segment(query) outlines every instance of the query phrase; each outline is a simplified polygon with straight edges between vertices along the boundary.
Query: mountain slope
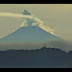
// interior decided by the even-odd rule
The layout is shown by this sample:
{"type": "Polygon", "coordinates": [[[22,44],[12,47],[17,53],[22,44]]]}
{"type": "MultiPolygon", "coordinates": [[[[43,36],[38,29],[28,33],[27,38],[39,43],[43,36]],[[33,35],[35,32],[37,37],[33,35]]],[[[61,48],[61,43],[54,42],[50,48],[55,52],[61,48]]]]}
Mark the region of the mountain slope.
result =
{"type": "Polygon", "coordinates": [[[29,27],[22,27],[17,30],[16,31],[1,39],[0,38],[0,42],[42,42],[50,40],[52,40],[55,39],[53,40],[57,39],[61,39],[47,32],[39,27],[35,26],[31,26],[29,27]]]}
{"type": "Polygon", "coordinates": [[[72,51],[66,52],[59,49],[53,48],[41,47],[43,48],[32,50],[12,50],[0,51],[0,68],[66,68],[64,67],[68,68],[72,68],[72,51]]]}

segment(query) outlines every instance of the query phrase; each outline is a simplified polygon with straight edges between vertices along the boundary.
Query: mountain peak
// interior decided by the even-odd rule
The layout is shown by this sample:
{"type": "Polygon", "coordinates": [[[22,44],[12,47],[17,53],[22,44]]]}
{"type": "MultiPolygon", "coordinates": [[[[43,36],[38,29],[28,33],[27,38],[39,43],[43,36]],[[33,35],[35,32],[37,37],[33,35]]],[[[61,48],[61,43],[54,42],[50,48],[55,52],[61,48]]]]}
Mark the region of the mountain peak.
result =
{"type": "Polygon", "coordinates": [[[40,42],[44,42],[49,40],[58,39],[59,39],[59,38],[53,35],[48,32],[47,32],[39,27],[35,26],[29,26],[25,27],[22,27],[17,30],[16,31],[1,39],[0,41],[9,42],[38,42],[36,43],[40,42]]]}

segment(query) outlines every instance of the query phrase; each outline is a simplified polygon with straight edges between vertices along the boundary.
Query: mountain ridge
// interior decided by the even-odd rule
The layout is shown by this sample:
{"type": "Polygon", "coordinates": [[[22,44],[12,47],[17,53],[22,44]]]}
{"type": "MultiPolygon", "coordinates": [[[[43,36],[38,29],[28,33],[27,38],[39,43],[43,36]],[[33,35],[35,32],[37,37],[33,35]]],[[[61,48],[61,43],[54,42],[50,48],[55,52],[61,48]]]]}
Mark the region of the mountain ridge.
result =
{"type": "Polygon", "coordinates": [[[45,46],[40,49],[30,50],[12,50],[0,51],[0,68],[66,68],[64,67],[69,68],[67,67],[72,68],[72,51],[66,52],[60,49],[56,48],[48,48],[45,46]]]}

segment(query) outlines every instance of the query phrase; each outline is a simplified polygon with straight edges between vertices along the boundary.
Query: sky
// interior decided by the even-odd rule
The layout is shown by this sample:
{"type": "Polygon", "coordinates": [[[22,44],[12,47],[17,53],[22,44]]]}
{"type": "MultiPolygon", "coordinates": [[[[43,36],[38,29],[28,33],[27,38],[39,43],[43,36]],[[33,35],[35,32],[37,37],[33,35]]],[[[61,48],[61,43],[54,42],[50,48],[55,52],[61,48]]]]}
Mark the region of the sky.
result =
{"type": "MultiPolygon", "coordinates": [[[[3,12],[7,13],[22,14],[23,10],[26,9],[30,11],[37,17],[42,21],[43,21],[43,23],[44,25],[50,27],[53,31],[54,29],[54,34],[66,40],[71,41],[72,41],[72,31],[71,33],[72,29],[72,4],[0,4],[0,13],[5,13],[3,12]]],[[[20,28],[22,23],[23,23],[24,20],[21,18],[6,17],[4,17],[0,16],[0,38],[1,38],[13,32],[19,28],[20,28]]]]}

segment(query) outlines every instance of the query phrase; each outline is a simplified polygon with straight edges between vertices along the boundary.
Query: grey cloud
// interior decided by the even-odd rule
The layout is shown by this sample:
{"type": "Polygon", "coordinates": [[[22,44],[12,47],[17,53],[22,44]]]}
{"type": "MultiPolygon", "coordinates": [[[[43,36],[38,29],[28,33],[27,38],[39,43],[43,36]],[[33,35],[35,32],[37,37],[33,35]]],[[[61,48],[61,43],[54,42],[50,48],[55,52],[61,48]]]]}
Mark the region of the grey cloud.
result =
{"type": "Polygon", "coordinates": [[[25,15],[31,15],[31,12],[27,10],[24,10],[23,13],[25,15]]]}

